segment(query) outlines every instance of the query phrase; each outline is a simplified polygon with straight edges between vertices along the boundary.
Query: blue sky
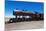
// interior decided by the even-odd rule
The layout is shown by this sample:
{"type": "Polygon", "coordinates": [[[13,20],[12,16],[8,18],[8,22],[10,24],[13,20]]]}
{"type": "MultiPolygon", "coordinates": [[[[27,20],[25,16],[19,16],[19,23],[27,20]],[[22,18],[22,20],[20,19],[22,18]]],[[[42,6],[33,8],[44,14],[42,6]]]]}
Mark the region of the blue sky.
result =
{"type": "Polygon", "coordinates": [[[44,4],[41,2],[29,2],[17,1],[6,1],[5,4],[5,16],[13,16],[13,11],[16,7],[17,8],[20,10],[24,10],[22,9],[30,11],[35,11],[41,13],[43,13],[44,9],[43,10],[44,4]]]}

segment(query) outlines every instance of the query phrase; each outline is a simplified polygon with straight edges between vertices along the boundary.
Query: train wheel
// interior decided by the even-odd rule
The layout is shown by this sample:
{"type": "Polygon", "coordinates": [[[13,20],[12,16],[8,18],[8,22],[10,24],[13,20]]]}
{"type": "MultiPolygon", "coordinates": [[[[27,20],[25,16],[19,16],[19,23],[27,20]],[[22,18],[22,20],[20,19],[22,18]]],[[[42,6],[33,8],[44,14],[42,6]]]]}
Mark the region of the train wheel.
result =
{"type": "Polygon", "coordinates": [[[13,23],[13,20],[9,20],[9,23],[13,23]]]}

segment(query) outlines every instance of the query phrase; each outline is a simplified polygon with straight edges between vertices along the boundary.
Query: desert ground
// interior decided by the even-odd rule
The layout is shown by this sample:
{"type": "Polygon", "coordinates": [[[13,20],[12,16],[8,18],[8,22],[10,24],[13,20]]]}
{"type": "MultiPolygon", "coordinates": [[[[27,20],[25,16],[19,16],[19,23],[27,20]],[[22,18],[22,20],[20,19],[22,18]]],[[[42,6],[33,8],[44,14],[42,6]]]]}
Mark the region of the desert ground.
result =
{"type": "Polygon", "coordinates": [[[5,31],[9,31],[16,30],[24,30],[35,29],[43,29],[44,27],[44,21],[42,20],[38,21],[30,21],[26,22],[28,21],[23,22],[11,23],[9,23],[5,24],[5,31]]]}

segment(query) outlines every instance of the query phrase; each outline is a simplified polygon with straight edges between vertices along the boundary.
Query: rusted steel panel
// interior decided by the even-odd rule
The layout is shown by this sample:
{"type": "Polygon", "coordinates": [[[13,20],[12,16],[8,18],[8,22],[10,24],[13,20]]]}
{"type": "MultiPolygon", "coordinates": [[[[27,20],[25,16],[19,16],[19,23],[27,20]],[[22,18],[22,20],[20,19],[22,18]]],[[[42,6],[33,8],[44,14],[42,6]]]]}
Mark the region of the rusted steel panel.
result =
{"type": "Polygon", "coordinates": [[[20,12],[16,12],[15,11],[14,16],[18,15],[16,16],[32,16],[34,14],[32,13],[24,13],[20,12]]]}

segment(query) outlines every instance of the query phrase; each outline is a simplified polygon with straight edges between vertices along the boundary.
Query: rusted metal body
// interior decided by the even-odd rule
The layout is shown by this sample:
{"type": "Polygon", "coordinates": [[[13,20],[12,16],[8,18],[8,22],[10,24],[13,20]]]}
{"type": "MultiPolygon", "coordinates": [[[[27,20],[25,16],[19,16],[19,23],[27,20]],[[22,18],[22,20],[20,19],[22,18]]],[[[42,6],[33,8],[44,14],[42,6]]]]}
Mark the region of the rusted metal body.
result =
{"type": "Polygon", "coordinates": [[[40,13],[34,12],[29,12],[17,11],[13,11],[13,15],[17,17],[16,18],[12,18],[8,21],[11,22],[12,21],[13,22],[17,22],[26,21],[37,20],[43,20],[44,19],[44,15],[40,13]],[[29,16],[29,18],[21,17],[23,18],[17,18],[18,15],[19,17],[22,16],[29,16]]]}
{"type": "Polygon", "coordinates": [[[20,16],[32,16],[34,14],[32,13],[28,13],[18,12],[14,12],[14,16],[17,16],[15,15],[20,16]]]}

